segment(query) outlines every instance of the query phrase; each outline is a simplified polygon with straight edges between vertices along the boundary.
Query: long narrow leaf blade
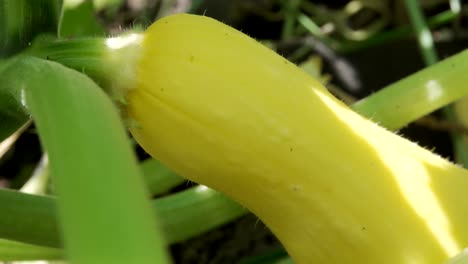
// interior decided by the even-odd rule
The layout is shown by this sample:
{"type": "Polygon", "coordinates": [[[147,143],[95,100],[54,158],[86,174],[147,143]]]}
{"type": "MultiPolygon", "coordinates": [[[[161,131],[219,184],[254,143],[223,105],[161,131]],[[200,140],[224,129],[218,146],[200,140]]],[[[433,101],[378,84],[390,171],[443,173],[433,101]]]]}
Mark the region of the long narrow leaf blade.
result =
{"type": "Polygon", "coordinates": [[[44,247],[33,245],[2,239],[0,239],[0,260],[3,261],[33,260],[58,260],[64,258],[63,253],[60,249],[44,247]]]}
{"type": "Polygon", "coordinates": [[[8,56],[23,49],[28,46],[35,36],[41,33],[49,33],[56,35],[58,27],[62,0],[0,0],[0,58],[8,56]]]}
{"type": "Polygon", "coordinates": [[[20,87],[22,102],[32,114],[42,142],[49,155],[51,173],[59,199],[59,217],[68,257],[75,263],[169,263],[162,238],[156,227],[154,215],[151,210],[148,193],[144,186],[143,179],[121,121],[113,104],[100,88],[86,76],[59,64],[30,57],[20,57],[4,72],[2,78],[17,79],[15,87],[20,87]],[[16,76],[29,76],[23,79],[16,76]]]}

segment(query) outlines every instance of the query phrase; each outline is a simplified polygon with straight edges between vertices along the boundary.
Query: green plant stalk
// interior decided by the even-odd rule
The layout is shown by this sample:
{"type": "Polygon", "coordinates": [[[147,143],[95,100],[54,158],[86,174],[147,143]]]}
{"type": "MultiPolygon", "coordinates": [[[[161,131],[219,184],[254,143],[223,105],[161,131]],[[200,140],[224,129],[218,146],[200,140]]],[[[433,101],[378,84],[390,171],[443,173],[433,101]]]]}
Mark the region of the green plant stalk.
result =
{"type": "Polygon", "coordinates": [[[158,199],[153,202],[154,210],[165,216],[162,219],[162,227],[169,243],[180,242],[198,235],[229,222],[247,213],[246,209],[234,202],[223,194],[207,187],[200,185],[180,193],[168,196],[158,199]]]}
{"type": "MultiPolygon", "coordinates": [[[[390,129],[396,129],[402,127],[402,123],[409,123],[417,119],[420,115],[419,111],[422,107],[418,103],[426,103],[419,100],[410,100],[410,98],[427,98],[432,101],[440,101],[441,106],[446,105],[448,101],[454,101],[450,96],[458,93],[462,95],[466,92],[461,88],[466,80],[457,80],[451,76],[446,76],[446,73],[455,74],[458,76],[463,76],[464,68],[464,63],[468,54],[464,52],[459,56],[455,56],[444,61],[438,64],[438,68],[428,68],[383,89],[382,93],[377,93],[366,98],[351,107],[363,115],[371,116],[373,120],[390,129]],[[398,94],[410,93],[410,91],[417,91],[411,96],[401,96],[398,94]],[[405,121],[402,117],[413,117],[405,121]],[[379,112],[378,107],[386,109],[379,112]],[[453,90],[453,92],[443,92],[441,91],[453,90]],[[421,76],[424,72],[429,76],[421,76]],[[400,86],[402,83],[406,83],[406,85],[400,86]],[[386,114],[386,118],[381,116],[386,114]]],[[[417,1],[407,0],[405,2],[411,18],[414,27],[418,36],[418,40],[423,57],[427,65],[433,65],[438,61],[431,34],[428,27],[423,17],[417,1]]]]}
{"type": "Polygon", "coordinates": [[[187,180],[177,175],[173,172],[163,165],[158,161],[150,158],[142,162],[140,166],[142,168],[147,187],[151,195],[159,195],[164,193],[168,191],[173,188],[187,180]]]}
{"type": "Polygon", "coordinates": [[[0,237],[4,239],[13,240],[25,243],[49,247],[58,247],[62,245],[57,223],[56,214],[57,210],[56,205],[56,199],[51,197],[45,196],[33,195],[5,189],[0,189],[0,210],[2,213],[2,217],[0,217],[0,237]]]}
{"type": "Polygon", "coordinates": [[[2,239],[0,239],[0,260],[3,261],[33,260],[58,260],[64,258],[63,251],[55,248],[51,248],[33,245],[23,243],[19,242],[2,239]]]}
{"type": "Polygon", "coordinates": [[[418,1],[412,0],[405,0],[406,7],[408,11],[411,22],[417,36],[418,41],[420,48],[421,53],[426,65],[431,65],[437,62],[438,60],[436,52],[434,48],[434,44],[430,30],[426,23],[424,18],[420,7],[418,1]]]}
{"type": "Polygon", "coordinates": [[[30,54],[45,60],[49,60],[58,62],[66,66],[86,74],[92,78],[100,84],[104,84],[110,81],[109,75],[112,73],[109,71],[109,67],[104,67],[103,58],[104,60],[106,49],[106,38],[82,38],[70,40],[59,40],[51,38],[47,36],[42,36],[36,40],[32,47],[25,52],[26,54],[30,54]]]}
{"type": "Polygon", "coordinates": [[[320,27],[311,19],[306,15],[302,13],[300,13],[297,17],[297,21],[314,36],[321,38],[325,37],[324,36],[324,35],[321,31],[320,27]]]}
{"type": "MultiPolygon", "coordinates": [[[[418,2],[414,0],[407,0],[405,1],[412,23],[412,25],[416,32],[420,49],[425,62],[427,66],[435,64],[438,60],[436,51],[434,47],[434,41],[424,18],[418,2]]],[[[464,168],[468,168],[468,151],[467,147],[464,143],[463,137],[456,132],[452,132],[451,135],[456,159],[458,163],[463,164],[464,168]]],[[[453,122],[458,122],[457,114],[454,112],[451,106],[447,106],[442,109],[444,114],[447,119],[453,122]]],[[[450,3],[456,15],[456,8],[460,6],[460,1],[451,1],[450,3]]],[[[459,84],[457,87],[463,87],[463,84],[459,84]]]]}
{"type": "Polygon", "coordinates": [[[87,77],[57,63],[45,61],[31,57],[18,57],[3,73],[3,89],[20,89],[21,103],[30,111],[36,124],[42,142],[49,155],[51,172],[59,199],[59,216],[67,257],[74,263],[169,263],[168,257],[163,240],[156,226],[155,216],[151,213],[149,199],[134,155],[132,151],[123,126],[112,103],[96,84],[87,77]],[[28,76],[28,78],[16,78],[19,76],[28,76]]]}
{"type": "Polygon", "coordinates": [[[284,20],[281,37],[282,39],[286,39],[291,37],[294,33],[296,22],[296,21],[301,0],[294,0],[290,1],[281,1],[283,7],[282,7],[284,11],[284,20]]]}
{"type": "Polygon", "coordinates": [[[468,87],[465,85],[468,81],[468,76],[466,72],[468,68],[468,51],[464,51],[439,62],[390,85],[375,93],[357,102],[351,106],[353,110],[369,118],[382,126],[392,130],[398,129],[444,106],[461,98],[468,93],[468,87]]]}
{"type": "Polygon", "coordinates": [[[46,36],[38,39],[34,45],[24,53],[31,55],[47,60],[58,62],[66,66],[86,74],[96,81],[105,92],[110,95],[115,102],[125,104],[124,93],[120,88],[128,86],[133,81],[131,63],[138,55],[140,34],[129,32],[119,37],[111,38],[82,38],[70,40],[59,40],[51,39],[46,36]]]}
{"type": "MultiPolygon", "coordinates": [[[[152,212],[159,217],[159,222],[165,238],[165,242],[169,244],[182,241],[196,236],[239,217],[247,213],[245,209],[222,194],[211,189],[203,187],[194,187],[189,190],[152,200],[152,212]]],[[[0,210],[2,214],[0,221],[0,237],[7,239],[48,247],[62,247],[62,243],[59,235],[57,218],[57,201],[54,197],[33,195],[10,190],[0,190],[0,210]]]]}

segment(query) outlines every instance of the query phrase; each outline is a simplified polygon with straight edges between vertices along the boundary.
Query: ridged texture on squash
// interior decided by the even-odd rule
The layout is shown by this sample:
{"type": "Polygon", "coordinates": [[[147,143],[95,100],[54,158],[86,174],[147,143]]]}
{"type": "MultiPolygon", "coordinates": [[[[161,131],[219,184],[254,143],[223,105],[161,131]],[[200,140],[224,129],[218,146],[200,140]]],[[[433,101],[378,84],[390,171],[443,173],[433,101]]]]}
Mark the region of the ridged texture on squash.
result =
{"type": "Polygon", "coordinates": [[[143,55],[138,66],[138,84],[128,94],[128,115],[139,125],[131,129],[132,134],[147,152],[187,178],[222,191],[252,211],[266,223],[279,238],[295,261],[300,264],[320,263],[439,264],[468,245],[468,203],[464,199],[468,184],[468,176],[465,171],[435,155],[357,115],[325,90],[321,85],[287,60],[240,32],[210,18],[185,14],[167,17],[158,21],[146,31],[143,42],[143,55]]]}

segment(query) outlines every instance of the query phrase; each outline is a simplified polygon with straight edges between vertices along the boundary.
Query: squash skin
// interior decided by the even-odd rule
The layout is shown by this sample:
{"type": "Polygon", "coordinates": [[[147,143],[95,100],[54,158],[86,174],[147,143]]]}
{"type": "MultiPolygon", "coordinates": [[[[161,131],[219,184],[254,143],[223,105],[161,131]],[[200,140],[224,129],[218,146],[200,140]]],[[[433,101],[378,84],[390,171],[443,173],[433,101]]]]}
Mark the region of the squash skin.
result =
{"type": "Polygon", "coordinates": [[[281,241],[296,263],[365,263],[440,264],[468,245],[468,205],[462,198],[468,186],[468,176],[466,171],[428,151],[380,127],[355,113],[335,98],[318,82],[288,61],[244,34],[210,18],[199,16],[183,14],[166,17],[157,21],[145,32],[142,44],[142,55],[136,67],[136,85],[129,91],[127,113],[139,126],[130,128],[132,135],[148,153],[185,177],[223,192],[253,212],[266,223],[281,241]]]}

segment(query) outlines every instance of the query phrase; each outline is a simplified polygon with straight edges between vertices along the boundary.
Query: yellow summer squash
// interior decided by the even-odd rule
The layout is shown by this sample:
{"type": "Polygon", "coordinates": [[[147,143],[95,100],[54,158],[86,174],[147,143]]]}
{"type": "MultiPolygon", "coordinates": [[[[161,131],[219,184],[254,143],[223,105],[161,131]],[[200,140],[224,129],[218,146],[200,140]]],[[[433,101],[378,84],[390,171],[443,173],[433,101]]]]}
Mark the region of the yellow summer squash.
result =
{"type": "Polygon", "coordinates": [[[141,56],[136,60],[135,81],[127,96],[128,102],[126,113],[137,125],[131,127],[131,133],[143,148],[155,158],[189,179],[221,191],[249,209],[265,222],[281,241],[296,263],[301,264],[321,263],[398,264],[441,264],[468,245],[468,205],[465,201],[468,188],[468,175],[466,171],[436,155],[358,115],[334,97],[319,83],[293,64],[239,31],[207,17],[182,14],[160,19],[145,32],[141,44],[141,56]]]}

